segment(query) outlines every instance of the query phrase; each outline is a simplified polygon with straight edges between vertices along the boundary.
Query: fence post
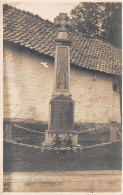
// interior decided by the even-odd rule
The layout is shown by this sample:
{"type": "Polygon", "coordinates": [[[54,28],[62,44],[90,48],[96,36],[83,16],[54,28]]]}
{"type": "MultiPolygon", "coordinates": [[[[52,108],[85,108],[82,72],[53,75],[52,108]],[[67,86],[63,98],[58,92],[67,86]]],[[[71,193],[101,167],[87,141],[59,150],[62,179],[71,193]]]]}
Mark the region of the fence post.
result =
{"type": "Polygon", "coordinates": [[[116,122],[115,121],[111,121],[110,126],[109,124],[110,132],[110,142],[116,141],[117,139],[117,133],[115,125],[116,122]]]}
{"type": "Polygon", "coordinates": [[[7,140],[11,140],[12,138],[12,126],[11,121],[9,124],[8,122],[5,126],[5,139],[7,140]]]}

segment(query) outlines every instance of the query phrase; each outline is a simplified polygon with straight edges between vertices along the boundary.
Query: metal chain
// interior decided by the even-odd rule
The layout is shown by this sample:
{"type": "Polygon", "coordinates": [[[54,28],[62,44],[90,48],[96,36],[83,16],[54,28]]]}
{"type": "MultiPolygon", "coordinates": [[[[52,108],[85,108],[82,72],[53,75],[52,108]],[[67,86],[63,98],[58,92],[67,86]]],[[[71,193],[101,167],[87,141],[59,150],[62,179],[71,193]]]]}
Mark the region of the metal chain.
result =
{"type": "Polygon", "coordinates": [[[38,149],[36,148],[41,149],[54,150],[71,150],[71,148],[69,147],[64,148],[66,147],[59,148],[55,147],[39,147],[41,146],[27,144],[19,143],[13,140],[4,140],[4,142],[9,143],[16,145],[23,146],[31,148],[35,148],[38,149]]]}
{"type": "Polygon", "coordinates": [[[34,133],[45,134],[45,132],[41,132],[33,130],[23,127],[19,126],[21,125],[13,124],[13,126],[15,126],[19,128],[23,129],[27,131],[33,132],[34,133]]]}
{"type": "MultiPolygon", "coordinates": [[[[26,128],[16,124],[14,124],[12,125],[22,129],[29,131],[34,133],[45,134],[45,132],[41,132],[34,130],[26,128]]],[[[105,125],[101,125],[98,129],[94,128],[91,128],[85,131],[79,131],[78,134],[83,133],[84,133],[96,130],[100,129],[100,128],[108,126],[110,124],[103,124],[105,125]]]]}
{"type": "Polygon", "coordinates": [[[19,143],[13,140],[4,140],[4,142],[9,143],[16,145],[28,147],[33,148],[42,148],[42,147],[35,145],[31,145],[27,144],[19,143]]]}
{"type": "Polygon", "coordinates": [[[92,146],[87,146],[83,147],[84,149],[87,148],[92,148],[96,147],[101,146],[109,145],[113,143],[120,142],[122,140],[118,139],[120,140],[116,140],[112,142],[108,142],[99,144],[91,145],[92,146]]]}
{"type": "Polygon", "coordinates": [[[120,139],[118,140],[111,142],[109,142],[98,144],[88,146],[84,146],[84,147],[80,145],[77,146],[72,148],[68,147],[63,147],[59,148],[55,147],[42,147],[35,145],[31,145],[27,144],[19,143],[13,140],[14,141],[10,140],[4,140],[4,142],[9,143],[16,145],[23,146],[30,148],[41,149],[42,153],[44,150],[48,150],[51,151],[49,150],[59,151],[66,150],[68,151],[72,149],[74,151],[78,150],[79,148],[82,153],[83,148],[84,149],[99,147],[112,144],[112,143],[116,143],[121,141],[120,139]]]}
{"type": "Polygon", "coordinates": [[[115,122],[114,124],[115,126],[117,131],[122,138],[122,135],[115,122]]]}
{"type": "Polygon", "coordinates": [[[81,133],[91,132],[92,131],[102,129],[100,128],[105,127],[109,125],[110,124],[103,124],[105,125],[101,125],[98,129],[96,128],[91,128],[87,130],[83,131],[79,131],[78,134],[81,133]]]}
{"type": "MultiPolygon", "coordinates": [[[[68,147],[63,147],[59,148],[55,147],[39,147],[41,146],[27,144],[19,143],[13,140],[3,140],[7,143],[10,143],[15,145],[24,146],[30,148],[41,149],[42,153],[45,149],[50,151],[51,150],[57,151],[68,150],[68,151],[72,149],[74,150],[72,151],[77,151],[75,150],[80,149],[81,152],[84,149],[93,148],[102,146],[109,145],[113,143],[119,142],[122,140],[118,140],[111,142],[109,142],[98,144],[88,146],[84,146],[84,147],[80,145],[77,146],[72,148],[68,147]]],[[[33,133],[45,134],[44,132],[40,132],[33,130],[31,130],[27,128],[19,126],[20,125],[12,124],[15,126],[19,128],[24,129],[28,131],[35,132],[33,133]]],[[[77,133],[83,133],[95,130],[98,130],[95,128],[91,128],[91,129],[86,130],[88,131],[81,131],[77,133]]],[[[116,124],[115,125],[115,126],[117,130],[120,135],[121,136],[122,136],[121,133],[118,128],[116,124]]],[[[105,125],[100,126],[98,129],[103,128],[101,127],[105,127],[109,125],[105,124],[105,125]]]]}
{"type": "MultiPolygon", "coordinates": [[[[102,128],[102,127],[106,127],[107,126],[108,128],[109,124],[103,124],[105,125],[101,125],[98,129],[96,128],[91,128],[87,130],[83,131],[79,131],[78,134],[89,132],[96,130],[98,130],[102,128]]],[[[34,133],[45,134],[45,132],[41,132],[34,130],[26,128],[16,124],[13,124],[13,126],[15,126],[19,128],[23,129],[27,131],[33,132],[34,133]]],[[[122,136],[116,124],[115,125],[115,126],[117,130],[120,135],[121,136],[122,136]]]]}

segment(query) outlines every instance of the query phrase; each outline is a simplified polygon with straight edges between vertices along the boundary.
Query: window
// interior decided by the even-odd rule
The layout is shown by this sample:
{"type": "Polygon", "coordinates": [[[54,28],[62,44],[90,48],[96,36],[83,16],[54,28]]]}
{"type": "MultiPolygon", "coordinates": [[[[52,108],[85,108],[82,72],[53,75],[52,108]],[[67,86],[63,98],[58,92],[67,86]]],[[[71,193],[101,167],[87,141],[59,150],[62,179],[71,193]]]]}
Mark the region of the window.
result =
{"type": "Polygon", "coordinates": [[[115,84],[113,84],[113,91],[117,91],[117,85],[115,84]]]}
{"type": "Polygon", "coordinates": [[[113,91],[116,91],[114,92],[118,91],[118,80],[114,79],[113,80],[112,84],[113,86],[113,91]]]}

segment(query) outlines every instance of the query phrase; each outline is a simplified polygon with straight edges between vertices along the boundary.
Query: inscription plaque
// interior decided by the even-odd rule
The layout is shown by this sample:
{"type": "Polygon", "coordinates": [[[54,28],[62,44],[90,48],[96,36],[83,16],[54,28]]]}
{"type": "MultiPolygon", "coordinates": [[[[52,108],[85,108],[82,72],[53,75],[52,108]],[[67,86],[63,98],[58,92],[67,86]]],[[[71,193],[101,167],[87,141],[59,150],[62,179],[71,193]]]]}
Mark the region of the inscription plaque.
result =
{"type": "Polygon", "coordinates": [[[69,85],[68,80],[68,48],[64,47],[59,47],[58,50],[57,59],[57,63],[56,78],[56,91],[68,91],[69,88],[68,83],[69,85]]]}
{"type": "Polygon", "coordinates": [[[60,100],[62,101],[56,101],[58,100],[52,101],[52,100],[50,101],[51,105],[51,119],[49,129],[52,130],[71,130],[73,129],[74,117],[74,103],[71,99],[71,101],[60,100]]]}

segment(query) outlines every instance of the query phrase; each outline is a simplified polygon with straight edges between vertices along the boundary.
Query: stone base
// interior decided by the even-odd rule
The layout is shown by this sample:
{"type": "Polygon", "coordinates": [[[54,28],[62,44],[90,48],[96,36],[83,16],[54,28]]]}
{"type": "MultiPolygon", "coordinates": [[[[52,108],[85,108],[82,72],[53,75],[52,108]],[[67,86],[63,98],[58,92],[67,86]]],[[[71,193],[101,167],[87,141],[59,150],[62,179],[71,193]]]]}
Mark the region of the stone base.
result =
{"type": "Polygon", "coordinates": [[[56,135],[59,135],[57,136],[63,140],[64,139],[66,134],[70,135],[73,142],[74,143],[72,143],[74,147],[77,146],[78,142],[78,133],[76,131],[70,130],[65,131],[67,130],[46,130],[45,133],[45,142],[42,143],[42,146],[47,146],[45,147],[53,146],[53,140],[56,135]]]}

